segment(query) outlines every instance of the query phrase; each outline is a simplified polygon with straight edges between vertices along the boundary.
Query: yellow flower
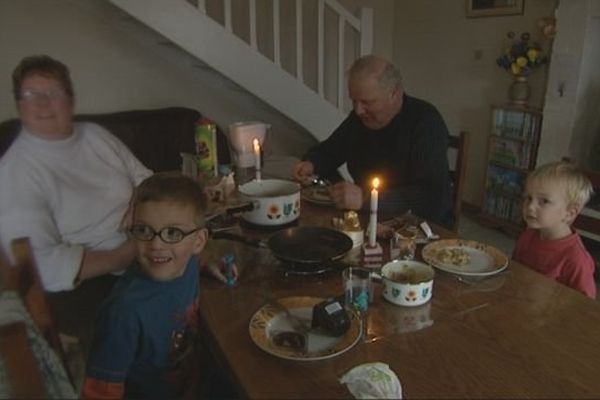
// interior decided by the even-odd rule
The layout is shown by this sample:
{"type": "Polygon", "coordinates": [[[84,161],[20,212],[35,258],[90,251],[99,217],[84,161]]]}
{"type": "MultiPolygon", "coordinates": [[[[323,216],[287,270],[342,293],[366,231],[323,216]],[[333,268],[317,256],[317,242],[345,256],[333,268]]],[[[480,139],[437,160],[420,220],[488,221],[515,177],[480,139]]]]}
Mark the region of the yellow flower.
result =
{"type": "Polygon", "coordinates": [[[525,57],[521,56],[516,59],[516,64],[520,67],[525,67],[528,63],[528,59],[525,57]]]}
{"type": "Polygon", "coordinates": [[[519,75],[521,72],[521,67],[516,63],[512,63],[511,66],[511,70],[512,74],[517,75],[519,75]]]}
{"type": "Polygon", "coordinates": [[[538,50],[534,49],[531,49],[527,51],[527,56],[531,62],[535,62],[539,54],[538,50]]]}

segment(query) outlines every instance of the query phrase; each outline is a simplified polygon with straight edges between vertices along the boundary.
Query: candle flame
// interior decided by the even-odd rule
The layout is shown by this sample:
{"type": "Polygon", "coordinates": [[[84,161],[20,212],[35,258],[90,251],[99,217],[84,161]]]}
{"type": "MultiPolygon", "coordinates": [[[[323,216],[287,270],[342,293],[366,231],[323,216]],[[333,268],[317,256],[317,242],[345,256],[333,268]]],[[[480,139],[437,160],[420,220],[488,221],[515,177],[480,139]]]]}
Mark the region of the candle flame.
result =
{"type": "Polygon", "coordinates": [[[254,138],[253,141],[253,147],[256,152],[260,151],[260,147],[259,140],[256,138],[254,138]]]}
{"type": "Polygon", "coordinates": [[[378,177],[375,177],[372,181],[372,186],[375,190],[376,189],[379,187],[380,183],[380,181],[378,177]]]}

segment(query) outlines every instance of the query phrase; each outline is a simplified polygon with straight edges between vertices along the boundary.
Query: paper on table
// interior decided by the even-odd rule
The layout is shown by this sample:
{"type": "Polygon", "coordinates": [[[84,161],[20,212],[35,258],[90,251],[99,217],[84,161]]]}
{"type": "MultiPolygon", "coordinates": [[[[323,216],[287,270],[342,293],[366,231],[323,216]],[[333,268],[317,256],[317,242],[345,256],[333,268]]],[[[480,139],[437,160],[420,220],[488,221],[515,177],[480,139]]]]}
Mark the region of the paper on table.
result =
{"type": "Polygon", "coordinates": [[[355,398],[362,399],[402,399],[402,388],[399,380],[394,371],[390,369],[388,365],[380,362],[373,362],[359,365],[353,368],[344,375],[340,380],[341,383],[346,384],[348,389],[355,398]]]}

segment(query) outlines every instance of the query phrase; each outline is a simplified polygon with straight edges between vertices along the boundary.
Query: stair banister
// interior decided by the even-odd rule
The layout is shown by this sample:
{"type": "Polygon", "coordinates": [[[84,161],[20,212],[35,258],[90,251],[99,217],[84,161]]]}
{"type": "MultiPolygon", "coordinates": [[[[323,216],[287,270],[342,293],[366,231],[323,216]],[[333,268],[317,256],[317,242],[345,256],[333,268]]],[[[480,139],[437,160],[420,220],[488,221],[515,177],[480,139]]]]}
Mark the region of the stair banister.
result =
{"type": "MultiPolygon", "coordinates": [[[[321,97],[325,98],[324,88],[325,84],[325,60],[326,56],[324,44],[325,40],[325,13],[326,7],[338,16],[337,21],[337,30],[338,47],[334,56],[336,65],[336,82],[337,92],[335,98],[336,107],[344,113],[345,63],[346,44],[345,40],[346,24],[358,32],[361,41],[357,44],[359,48],[359,55],[371,54],[373,43],[373,11],[369,8],[361,8],[360,17],[356,17],[336,0],[318,0],[317,15],[317,86],[316,91],[321,97]]],[[[295,78],[304,85],[304,74],[303,65],[305,57],[303,46],[304,35],[303,30],[303,0],[295,0],[295,45],[296,49],[295,78]]],[[[272,0],[273,39],[273,63],[281,68],[280,0],[272,0]]],[[[248,0],[249,10],[248,16],[249,26],[249,45],[255,51],[259,52],[257,33],[257,0],[248,0]]],[[[224,26],[228,31],[233,32],[232,21],[232,0],[223,0],[224,26]]],[[[206,7],[205,0],[196,0],[197,9],[206,14],[206,7]]]]}

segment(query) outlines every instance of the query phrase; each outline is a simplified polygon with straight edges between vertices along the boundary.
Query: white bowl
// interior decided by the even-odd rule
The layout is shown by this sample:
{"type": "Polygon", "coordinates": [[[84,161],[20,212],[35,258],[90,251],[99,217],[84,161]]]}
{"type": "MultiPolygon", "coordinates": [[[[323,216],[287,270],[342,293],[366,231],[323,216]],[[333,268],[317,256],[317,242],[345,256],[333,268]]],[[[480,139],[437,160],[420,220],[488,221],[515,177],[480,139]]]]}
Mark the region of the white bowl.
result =
{"type": "Polygon", "coordinates": [[[239,186],[238,190],[243,201],[253,202],[254,210],[242,213],[242,218],[248,222],[258,225],[267,226],[277,226],[293,222],[300,216],[300,185],[296,182],[277,179],[267,179],[258,181],[255,180],[239,186]]]}
{"type": "Polygon", "coordinates": [[[394,304],[405,306],[418,306],[427,302],[431,299],[433,286],[434,271],[432,267],[426,264],[416,261],[411,261],[397,260],[387,263],[382,267],[381,274],[384,286],[383,293],[384,298],[394,304]]]}

